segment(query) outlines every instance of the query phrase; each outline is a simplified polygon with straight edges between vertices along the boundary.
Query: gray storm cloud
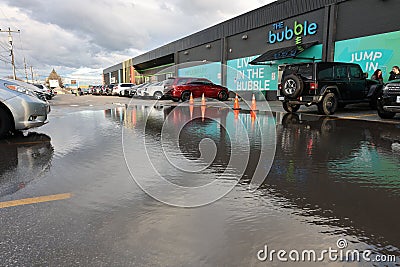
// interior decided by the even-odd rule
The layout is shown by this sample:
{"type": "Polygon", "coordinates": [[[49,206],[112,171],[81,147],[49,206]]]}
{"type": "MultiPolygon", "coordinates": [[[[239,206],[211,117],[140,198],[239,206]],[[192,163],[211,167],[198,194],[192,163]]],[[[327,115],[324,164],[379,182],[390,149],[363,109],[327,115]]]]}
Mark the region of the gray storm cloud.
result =
{"type": "MultiPolygon", "coordinates": [[[[5,0],[0,6],[1,15],[0,22],[0,28],[13,27],[21,30],[20,38],[16,36],[15,43],[17,63],[21,69],[23,60],[21,53],[33,64],[44,69],[53,67],[64,68],[69,71],[80,68],[99,69],[108,67],[129,58],[213,25],[256,8],[273,1],[264,0],[230,1],[195,0],[191,1],[179,0],[164,1],[150,0],[143,1],[121,0],[110,1],[74,0],[65,1],[57,0],[50,1],[46,0],[5,0]]],[[[7,46],[7,37],[4,33],[0,38],[0,51],[3,49],[2,58],[6,57],[4,46],[7,46]]],[[[1,63],[0,68],[0,75],[8,68],[1,63]]]]}

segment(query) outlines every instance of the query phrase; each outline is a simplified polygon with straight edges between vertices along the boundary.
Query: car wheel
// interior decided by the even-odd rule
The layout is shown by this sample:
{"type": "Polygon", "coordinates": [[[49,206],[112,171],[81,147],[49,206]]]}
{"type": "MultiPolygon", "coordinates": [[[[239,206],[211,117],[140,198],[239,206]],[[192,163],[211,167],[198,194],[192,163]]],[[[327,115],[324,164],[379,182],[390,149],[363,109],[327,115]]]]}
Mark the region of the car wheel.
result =
{"type": "Polygon", "coordinates": [[[220,91],[218,94],[218,100],[221,101],[226,101],[228,98],[228,93],[225,91],[220,91]]]}
{"type": "Polygon", "coordinates": [[[182,102],[188,101],[190,98],[191,93],[190,91],[186,91],[182,93],[181,98],[182,102]]]}
{"type": "Polygon", "coordinates": [[[320,114],[326,115],[330,115],[334,114],[337,109],[338,105],[338,101],[337,96],[333,93],[329,93],[325,95],[323,99],[319,104],[318,102],[318,110],[320,114]]]}
{"type": "Polygon", "coordinates": [[[300,107],[300,105],[298,104],[291,104],[288,102],[283,102],[282,104],[285,111],[289,113],[293,113],[298,111],[300,107]]]}
{"type": "Polygon", "coordinates": [[[158,92],[155,92],[153,96],[155,98],[153,99],[160,100],[161,99],[163,94],[161,92],[157,91],[158,92]]]}
{"type": "Polygon", "coordinates": [[[0,138],[1,138],[9,134],[12,129],[12,119],[11,119],[9,114],[2,108],[0,106],[0,138]]]}
{"type": "Polygon", "coordinates": [[[383,103],[378,98],[377,103],[377,111],[380,118],[385,119],[390,119],[394,118],[394,117],[396,114],[397,113],[385,111],[383,108],[383,103]]]}
{"type": "Polygon", "coordinates": [[[293,74],[291,74],[284,78],[283,83],[283,85],[282,94],[287,97],[291,98],[295,98],[299,96],[303,90],[304,86],[303,80],[298,76],[293,74]]]}

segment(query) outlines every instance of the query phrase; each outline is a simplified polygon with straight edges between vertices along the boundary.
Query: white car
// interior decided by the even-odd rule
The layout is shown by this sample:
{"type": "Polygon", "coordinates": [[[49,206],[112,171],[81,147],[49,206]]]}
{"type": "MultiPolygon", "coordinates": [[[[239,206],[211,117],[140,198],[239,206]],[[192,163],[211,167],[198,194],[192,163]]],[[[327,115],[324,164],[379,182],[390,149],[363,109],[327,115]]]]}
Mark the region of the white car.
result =
{"type": "Polygon", "coordinates": [[[157,100],[161,99],[163,96],[164,84],[164,80],[163,82],[159,82],[152,84],[144,89],[142,96],[148,96],[152,97],[157,100]]]}
{"type": "Polygon", "coordinates": [[[41,93],[45,94],[45,96],[47,100],[51,100],[54,95],[53,91],[46,86],[47,85],[41,84],[32,84],[35,86],[41,91],[41,93]]]}
{"type": "Polygon", "coordinates": [[[47,101],[39,99],[39,98],[32,90],[31,85],[23,82],[5,79],[0,79],[0,137],[3,137],[16,130],[23,130],[41,126],[47,122],[47,116],[50,111],[50,106],[47,101]]]}
{"type": "Polygon", "coordinates": [[[132,83],[119,83],[113,87],[112,95],[127,96],[129,96],[130,90],[136,85],[132,83]]]}
{"type": "Polygon", "coordinates": [[[144,84],[140,84],[136,89],[137,89],[136,94],[138,96],[144,96],[144,92],[147,87],[151,85],[150,83],[142,83],[144,84]]]}

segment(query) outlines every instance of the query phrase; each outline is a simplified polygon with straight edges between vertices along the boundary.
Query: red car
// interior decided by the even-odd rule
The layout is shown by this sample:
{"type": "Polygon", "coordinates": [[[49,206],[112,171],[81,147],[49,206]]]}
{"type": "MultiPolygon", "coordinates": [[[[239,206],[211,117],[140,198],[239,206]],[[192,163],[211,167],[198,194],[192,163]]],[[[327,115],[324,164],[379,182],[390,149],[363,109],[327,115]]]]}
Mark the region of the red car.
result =
{"type": "Polygon", "coordinates": [[[227,88],[220,85],[213,84],[212,82],[206,79],[202,78],[175,78],[171,85],[165,85],[165,96],[170,98],[177,103],[179,100],[186,101],[190,100],[190,96],[192,93],[194,98],[202,97],[203,93],[205,97],[209,98],[213,98],[217,99],[221,101],[226,101],[229,95],[229,91],[227,88]],[[180,82],[185,79],[186,83],[180,82]]]}

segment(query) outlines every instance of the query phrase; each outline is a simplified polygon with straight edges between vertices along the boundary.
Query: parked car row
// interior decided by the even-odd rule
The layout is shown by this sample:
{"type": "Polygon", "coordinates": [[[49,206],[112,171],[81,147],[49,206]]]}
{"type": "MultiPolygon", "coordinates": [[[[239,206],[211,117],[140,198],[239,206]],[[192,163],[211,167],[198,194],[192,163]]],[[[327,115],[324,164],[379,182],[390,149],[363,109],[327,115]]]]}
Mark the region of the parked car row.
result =
{"type": "Polygon", "coordinates": [[[178,77],[176,78],[172,77],[160,82],[145,83],[137,85],[130,83],[123,83],[91,87],[93,95],[114,95],[129,97],[149,97],[157,100],[162,99],[170,99],[174,101],[185,101],[189,100],[191,94],[195,98],[202,97],[203,93],[206,98],[215,98],[221,101],[224,101],[228,99],[229,91],[227,88],[213,83],[209,80],[204,78],[186,77],[178,77]]]}
{"type": "Polygon", "coordinates": [[[47,123],[47,116],[50,111],[50,106],[46,99],[45,93],[39,90],[39,88],[31,84],[20,81],[7,79],[0,79],[0,138],[4,137],[15,131],[28,129],[41,126],[47,123]]]}

